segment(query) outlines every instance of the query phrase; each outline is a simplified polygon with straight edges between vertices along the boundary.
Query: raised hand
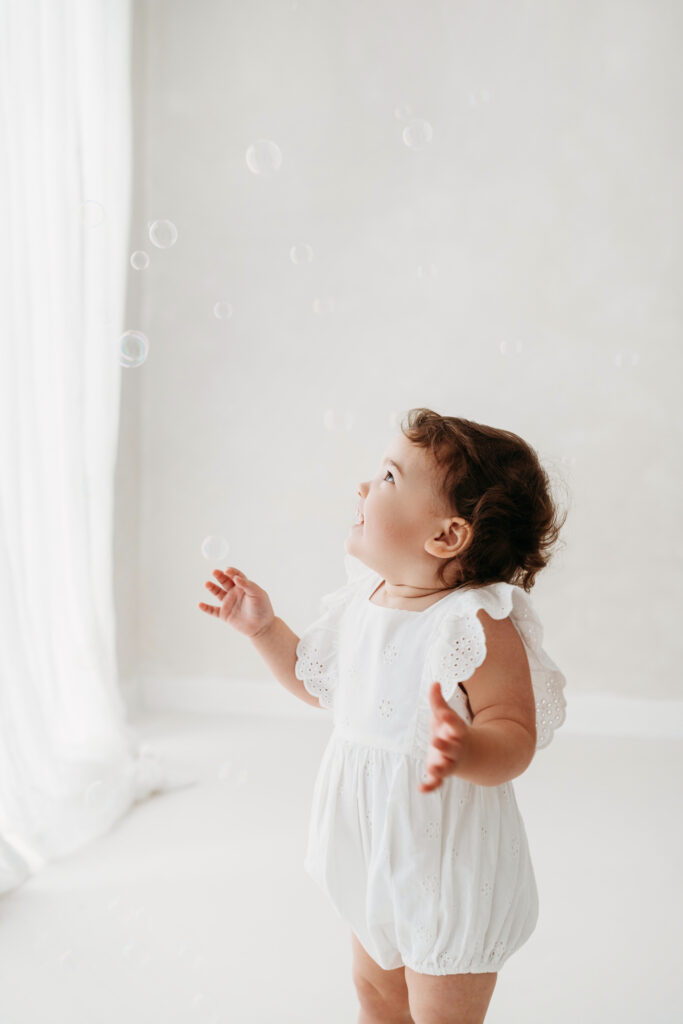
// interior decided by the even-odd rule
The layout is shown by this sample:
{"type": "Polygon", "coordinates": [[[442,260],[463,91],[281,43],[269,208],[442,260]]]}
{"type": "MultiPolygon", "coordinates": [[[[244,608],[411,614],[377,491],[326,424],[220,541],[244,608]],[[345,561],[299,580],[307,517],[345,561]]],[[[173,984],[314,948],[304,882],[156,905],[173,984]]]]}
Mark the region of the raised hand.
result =
{"type": "Polygon", "coordinates": [[[228,623],[239,632],[251,637],[266,630],[275,618],[271,603],[266,591],[250,580],[234,567],[229,567],[226,571],[214,570],[213,575],[219,580],[220,586],[209,580],[204,584],[221,602],[219,607],[200,602],[199,609],[228,623]]]}
{"type": "Polygon", "coordinates": [[[429,792],[439,787],[446,776],[456,773],[458,765],[467,746],[471,726],[450,707],[443,697],[440,682],[434,682],[430,688],[429,697],[432,714],[430,724],[430,744],[426,768],[429,778],[419,786],[419,792],[429,792]]]}

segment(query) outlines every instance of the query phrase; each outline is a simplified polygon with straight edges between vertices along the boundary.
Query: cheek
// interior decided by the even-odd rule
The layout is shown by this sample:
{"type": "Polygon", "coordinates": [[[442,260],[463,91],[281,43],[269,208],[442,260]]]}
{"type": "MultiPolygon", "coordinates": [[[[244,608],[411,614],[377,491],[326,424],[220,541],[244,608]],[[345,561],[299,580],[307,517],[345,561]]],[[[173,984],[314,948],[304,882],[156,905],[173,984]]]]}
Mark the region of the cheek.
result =
{"type": "Polygon", "coordinates": [[[367,502],[366,509],[366,521],[363,529],[373,537],[389,544],[396,545],[405,545],[413,535],[413,525],[407,522],[403,516],[399,505],[395,502],[382,501],[381,496],[372,509],[367,502]]]}

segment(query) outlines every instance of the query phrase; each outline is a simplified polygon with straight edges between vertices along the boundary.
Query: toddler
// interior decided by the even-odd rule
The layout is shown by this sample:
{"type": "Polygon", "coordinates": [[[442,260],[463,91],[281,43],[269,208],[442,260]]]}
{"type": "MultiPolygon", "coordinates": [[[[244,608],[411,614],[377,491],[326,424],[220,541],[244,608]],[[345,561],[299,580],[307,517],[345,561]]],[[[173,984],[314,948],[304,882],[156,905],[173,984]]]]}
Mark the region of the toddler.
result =
{"type": "Polygon", "coordinates": [[[547,746],[565,717],[564,676],[542,648],[543,629],[528,594],[563,526],[551,497],[548,478],[534,450],[515,433],[419,408],[410,410],[372,480],[359,484],[357,517],[346,540],[348,583],[322,598],[320,617],[298,638],[274,612],[266,592],[234,567],[214,573],[220,583],[205,584],[221,601],[220,606],[198,605],[250,637],[276,678],[299,699],[332,712],[333,727],[314,785],[305,867],[351,930],[354,981],[361,1006],[359,1024],[411,1022],[422,1024],[480,1024],[484,1019],[501,966],[531,936],[538,919],[538,894],[524,826],[511,781],[527,769],[537,749],[547,746]]]}

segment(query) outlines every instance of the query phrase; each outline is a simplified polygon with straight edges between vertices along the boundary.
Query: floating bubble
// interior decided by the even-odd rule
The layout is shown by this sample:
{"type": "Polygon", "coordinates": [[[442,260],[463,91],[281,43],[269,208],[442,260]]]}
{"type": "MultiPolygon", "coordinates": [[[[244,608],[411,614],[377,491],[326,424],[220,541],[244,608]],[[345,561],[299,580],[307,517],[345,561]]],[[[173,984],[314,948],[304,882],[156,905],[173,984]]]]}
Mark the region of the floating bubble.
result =
{"type": "Polygon", "coordinates": [[[427,121],[423,119],[412,119],[404,128],[402,134],[403,141],[409,148],[417,150],[423,149],[432,141],[433,131],[431,124],[427,121]]]}
{"type": "Polygon", "coordinates": [[[174,223],[169,220],[156,220],[149,226],[149,237],[153,244],[159,248],[165,249],[171,247],[177,240],[178,236],[178,232],[174,223]]]}
{"type": "MultiPolygon", "coordinates": [[[[499,348],[501,353],[505,355],[513,351],[513,343],[507,340],[504,340],[500,342],[499,348]]],[[[522,342],[518,341],[514,341],[514,352],[519,353],[522,351],[522,342]]]]}
{"type": "Polygon", "coordinates": [[[414,111],[412,105],[403,103],[396,106],[394,110],[394,116],[397,120],[406,121],[412,117],[414,111]]]}
{"type": "Polygon", "coordinates": [[[246,784],[248,780],[248,773],[247,769],[241,769],[236,778],[235,784],[237,789],[246,784]]]}
{"type": "Polygon", "coordinates": [[[220,301],[214,304],[213,310],[214,316],[219,319],[228,319],[232,316],[233,308],[228,302],[220,301]]]}
{"type": "Polygon", "coordinates": [[[426,265],[419,265],[417,268],[417,278],[422,279],[430,278],[432,279],[436,278],[438,274],[437,266],[434,263],[426,265]]]}
{"type": "Polygon", "coordinates": [[[130,939],[122,949],[122,955],[127,959],[131,959],[140,952],[140,945],[137,939],[130,939]]]}
{"type": "Polygon", "coordinates": [[[130,258],[130,262],[134,269],[139,269],[137,270],[146,269],[150,263],[149,255],[144,251],[134,251],[130,258]]]}
{"type": "Polygon", "coordinates": [[[72,967],[75,961],[73,951],[70,947],[62,951],[57,957],[57,962],[60,968],[68,967],[72,967]]]}
{"type": "Polygon", "coordinates": [[[307,244],[301,244],[299,245],[293,245],[290,250],[290,258],[293,263],[298,265],[311,262],[314,257],[313,248],[307,244]]]}
{"type": "Polygon", "coordinates": [[[332,409],[328,409],[323,416],[325,428],[329,431],[334,432],[339,432],[342,430],[350,431],[353,427],[355,420],[355,415],[353,411],[349,410],[342,412],[332,409]]]}
{"type": "Polygon", "coordinates": [[[282,154],[280,148],[273,141],[265,139],[259,139],[248,147],[246,154],[246,162],[250,172],[263,177],[270,177],[279,171],[282,163],[282,154]]]}
{"type": "Polygon", "coordinates": [[[313,311],[317,314],[325,314],[334,312],[335,306],[335,302],[334,297],[329,297],[318,298],[314,299],[312,305],[313,311]]]}
{"type": "Polygon", "coordinates": [[[625,365],[629,364],[633,366],[637,365],[639,361],[639,353],[634,351],[632,352],[619,351],[614,357],[614,365],[619,368],[625,365]]]}
{"type": "Polygon", "coordinates": [[[479,95],[478,97],[476,91],[468,93],[468,102],[471,107],[477,106],[480,103],[488,103],[490,100],[491,94],[488,89],[483,89],[479,91],[479,95]]]}
{"type": "Polygon", "coordinates": [[[229,759],[220,764],[217,774],[217,778],[222,782],[226,781],[229,777],[231,773],[232,767],[232,763],[229,759]]]}
{"type": "Polygon", "coordinates": [[[145,360],[148,353],[149,343],[145,334],[139,331],[130,330],[125,332],[121,336],[119,340],[119,360],[122,366],[130,368],[140,366],[145,360]]]}
{"type": "Polygon", "coordinates": [[[128,911],[124,919],[127,924],[138,921],[142,918],[145,909],[143,905],[138,905],[138,906],[128,911]]]}
{"type": "Polygon", "coordinates": [[[230,547],[228,543],[222,536],[214,535],[209,535],[203,541],[201,545],[202,556],[209,561],[215,562],[224,560],[228,552],[230,547]]]}
{"type": "Polygon", "coordinates": [[[93,201],[85,201],[81,206],[81,213],[82,223],[88,227],[93,227],[102,224],[104,220],[104,208],[100,203],[93,201]]]}

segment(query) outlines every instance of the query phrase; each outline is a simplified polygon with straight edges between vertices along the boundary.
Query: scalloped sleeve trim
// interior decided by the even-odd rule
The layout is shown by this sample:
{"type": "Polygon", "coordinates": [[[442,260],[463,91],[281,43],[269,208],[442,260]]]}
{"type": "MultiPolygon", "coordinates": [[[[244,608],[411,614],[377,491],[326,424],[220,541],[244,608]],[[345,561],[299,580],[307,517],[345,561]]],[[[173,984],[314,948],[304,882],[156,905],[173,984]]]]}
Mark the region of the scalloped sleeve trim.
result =
{"type": "MultiPolygon", "coordinates": [[[[566,702],[563,692],[567,679],[542,648],[543,628],[529,596],[521,587],[501,582],[488,587],[463,592],[455,608],[448,607],[435,627],[435,638],[431,646],[429,682],[436,679],[441,681],[445,701],[460,701],[459,683],[469,679],[486,658],[485,631],[476,613],[482,608],[493,618],[500,619],[510,616],[522,640],[527,654],[536,709],[537,750],[548,746],[556,729],[562,725],[566,716],[566,702]]],[[[420,730],[420,739],[429,743],[429,719],[428,715],[420,730]]],[[[459,705],[456,710],[462,713],[459,705]]]]}
{"type": "Polygon", "coordinates": [[[352,599],[368,578],[369,574],[364,574],[359,578],[348,582],[336,590],[323,596],[320,602],[321,614],[303,633],[296,647],[295,675],[303,684],[308,693],[318,698],[319,704],[324,708],[332,709],[334,705],[334,696],[338,683],[338,663],[339,633],[343,614],[352,599]]]}

